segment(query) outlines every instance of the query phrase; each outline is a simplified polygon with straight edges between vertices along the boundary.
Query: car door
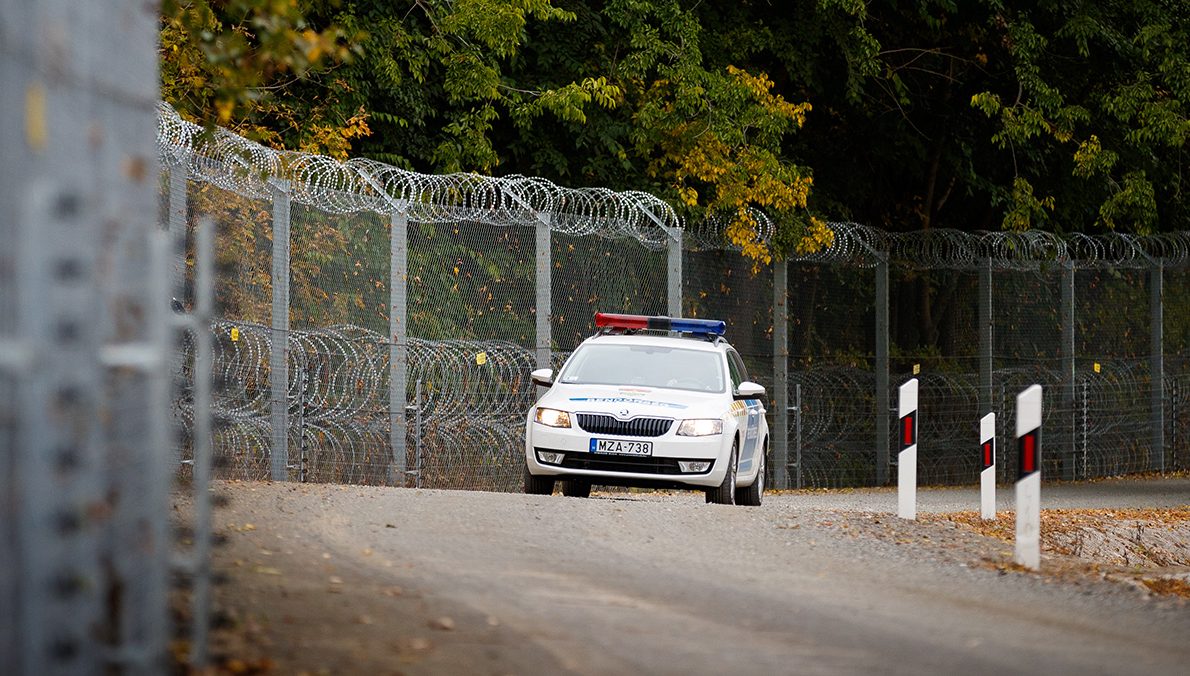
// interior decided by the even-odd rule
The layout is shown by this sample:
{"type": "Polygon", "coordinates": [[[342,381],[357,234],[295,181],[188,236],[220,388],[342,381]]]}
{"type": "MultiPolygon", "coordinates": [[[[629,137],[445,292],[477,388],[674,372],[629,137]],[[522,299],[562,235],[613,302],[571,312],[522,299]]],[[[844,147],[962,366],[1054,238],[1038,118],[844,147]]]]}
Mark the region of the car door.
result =
{"type": "MultiPolygon", "coordinates": [[[[763,414],[763,407],[760,399],[749,399],[743,401],[745,412],[745,420],[741,422],[741,427],[744,431],[743,441],[741,445],[738,470],[741,475],[751,472],[756,459],[757,450],[759,446],[760,421],[763,414]]],[[[739,354],[733,348],[727,351],[729,371],[732,382],[732,392],[736,391],[740,384],[748,379],[746,368],[739,354]]]]}

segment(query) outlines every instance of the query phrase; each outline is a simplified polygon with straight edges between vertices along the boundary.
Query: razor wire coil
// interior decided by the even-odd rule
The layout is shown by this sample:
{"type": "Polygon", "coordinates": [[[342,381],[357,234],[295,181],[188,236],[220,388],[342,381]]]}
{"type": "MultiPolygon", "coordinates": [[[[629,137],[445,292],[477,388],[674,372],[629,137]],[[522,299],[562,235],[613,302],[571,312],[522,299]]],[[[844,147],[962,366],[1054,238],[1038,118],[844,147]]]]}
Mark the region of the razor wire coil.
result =
{"type": "Polygon", "coordinates": [[[666,248],[666,229],[681,228],[681,220],[669,205],[651,194],[634,191],[617,192],[602,188],[566,188],[540,178],[520,176],[490,177],[467,173],[425,175],[361,158],[341,162],[321,155],[271,149],[221,128],[206,130],[181,118],[167,103],[158,104],[158,154],[165,166],[187,166],[192,178],[252,199],[269,199],[274,186],[287,187],[294,201],[337,215],[366,211],[386,214],[403,211],[415,222],[436,223],[477,222],[500,226],[535,225],[544,218],[552,230],[575,236],[594,235],[609,239],[634,239],[652,251],[666,248]]]}

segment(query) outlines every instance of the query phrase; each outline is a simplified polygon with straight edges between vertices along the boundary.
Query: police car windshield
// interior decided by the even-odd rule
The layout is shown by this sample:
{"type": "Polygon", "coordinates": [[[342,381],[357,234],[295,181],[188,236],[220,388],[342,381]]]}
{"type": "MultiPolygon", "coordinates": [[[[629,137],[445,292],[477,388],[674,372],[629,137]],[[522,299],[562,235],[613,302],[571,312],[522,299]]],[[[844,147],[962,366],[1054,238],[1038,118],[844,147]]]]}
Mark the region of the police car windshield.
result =
{"type": "Polygon", "coordinates": [[[588,344],[577,350],[558,379],[565,384],[631,385],[717,393],[725,391],[726,387],[721,357],[718,352],[657,346],[637,345],[588,344]]]}

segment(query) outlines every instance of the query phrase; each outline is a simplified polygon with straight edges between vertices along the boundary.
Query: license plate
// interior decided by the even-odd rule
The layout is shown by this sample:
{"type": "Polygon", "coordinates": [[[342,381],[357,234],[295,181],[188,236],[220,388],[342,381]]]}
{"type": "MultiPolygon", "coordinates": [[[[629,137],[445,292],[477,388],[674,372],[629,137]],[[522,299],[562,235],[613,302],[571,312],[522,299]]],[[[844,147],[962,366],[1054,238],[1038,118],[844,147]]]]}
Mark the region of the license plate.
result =
{"type": "Polygon", "coordinates": [[[631,456],[652,456],[652,442],[591,438],[590,443],[590,452],[598,454],[626,455],[631,456]]]}

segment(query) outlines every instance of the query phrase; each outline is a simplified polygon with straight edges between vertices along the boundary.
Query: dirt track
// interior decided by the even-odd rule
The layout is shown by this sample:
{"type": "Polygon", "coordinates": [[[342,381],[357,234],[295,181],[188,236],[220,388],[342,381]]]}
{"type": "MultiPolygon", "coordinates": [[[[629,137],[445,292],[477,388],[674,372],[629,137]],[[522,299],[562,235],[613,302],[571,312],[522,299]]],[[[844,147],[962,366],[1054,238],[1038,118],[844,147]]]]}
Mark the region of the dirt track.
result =
{"type": "MultiPolygon", "coordinates": [[[[1047,553],[1042,565],[1063,575],[1025,573],[1010,566],[1011,545],[961,528],[943,518],[907,523],[879,510],[889,491],[771,495],[760,509],[704,505],[701,495],[609,494],[588,500],[503,494],[281,484],[223,483],[216,488],[230,500],[215,522],[230,541],[217,552],[216,567],[230,574],[218,595],[220,607],[230,615],[232,630],[219,633],[218,653],[282,673],[728,673],[953,673],[970,670],[1001,673],[1180,673],[1190,661],[1190,605],[1184,600],[1105,580],[1099,572],[1047,553]]],[[[1130,483],[1071,492],[1059,506],[1101,506],[1102,493],[1114,490],[1122,501],[1165,507],[1190,503],[1190,480],[1137,488],[1130,483]]],[[[922,504],[970,506],[959,491],[922,492],[922,504]]]]}

